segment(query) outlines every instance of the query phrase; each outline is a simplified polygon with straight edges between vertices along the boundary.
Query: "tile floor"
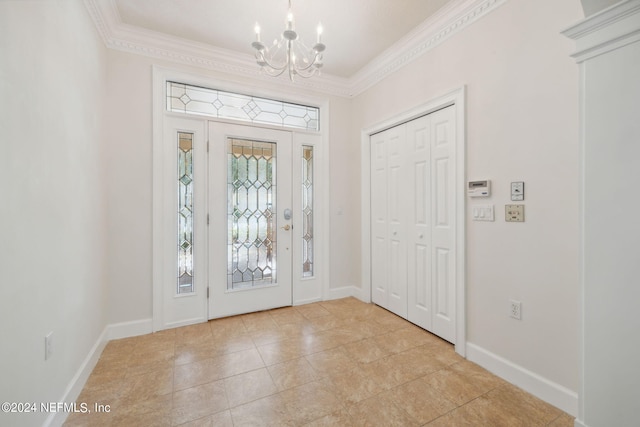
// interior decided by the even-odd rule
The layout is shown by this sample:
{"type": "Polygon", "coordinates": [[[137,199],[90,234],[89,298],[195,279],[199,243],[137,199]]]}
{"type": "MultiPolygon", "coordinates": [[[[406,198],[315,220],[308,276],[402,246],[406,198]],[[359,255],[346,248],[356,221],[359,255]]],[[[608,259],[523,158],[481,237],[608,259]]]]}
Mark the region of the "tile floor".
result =
{"type": "Polygon", "coordinates": [[[65,426],[419,426],[573,426],[573,418],[458,356],[450,344],[374,305],[349,298],[238,316],[142,336],[112,341],[108,344],[77,401],[87,403],[91,409],[95,403],[110,405],[110,413],[70,414],[65,426]]]}

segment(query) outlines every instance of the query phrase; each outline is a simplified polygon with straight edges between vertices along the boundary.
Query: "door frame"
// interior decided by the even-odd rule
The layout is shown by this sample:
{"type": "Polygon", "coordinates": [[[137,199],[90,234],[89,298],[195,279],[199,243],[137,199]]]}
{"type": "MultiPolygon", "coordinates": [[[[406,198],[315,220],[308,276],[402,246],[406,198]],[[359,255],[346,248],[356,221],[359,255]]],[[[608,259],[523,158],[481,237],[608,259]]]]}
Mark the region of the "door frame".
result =
{"type": "MultiPolygon", "coordinates": [[[[224,80],[155,65],[151,66],[152,93],[152,207],[152,281],[151,285],[152,297],[151,323],[153,332],[165,329],[200,322],[199,318],[190,321],[168,324],[164,311],[164,287],[165,278],[163,243],[166,239],[167,233],[165,206],[167,202],[163,183],[164,167],[163,169],[164,154],[162,146],[166,118],[195,118],[199,116],[169,112],[166,108],[165,90],[167,81],[177,81],[195,86],[208,87],[230,92],[242,93],[289,102],[318,107],[320,111],[320,129],[318,133],[261,124],[257,127],[291,131],[294,137],[294,156],[299,144],[313,145],[317,164],[315,168],[318,174],[315,199],[318,203],[318,208],[314,215],[314,221],[317,238],[316,257],[317,275],[310,279],[301,279],[306,285],[296,292],[296,277],[293,278],[293,305],[322,301],[329,296],[330,263],[329,244],[330,239],[329,158],[329,102],[327,98],[318,98],[312,95],[291,92],[275,86],[267,88],[238,79],[224,80]],[[310,290],[309,283],[317,282],[317,291],[310,290]]],[[[205,116],[200,116],[201,121],[216,121],[239,124],[253,125],[247,122],[217,119],[205,116]]],[[[206,312],[204,322],[209,317],[206,312]]]]}
{"type": "Polygon", "coordinates": [[[370,160],[371,152],[370,139],[371,135],[410,121],[414,119],[453,105],[455,106],[456,145],[456,184],[455,205],[456,239],[457,254],[456,259],[456,303],[455,351],[462,356],[466,357],[466,229],[465,225],[466,197],[465,187],[466,177],[466,109],[465,105],[466,87],[462,86],[416,107],[369,126],[361,130],[361,211],[362,215],[361,232],[361,251],[362,255],[361,272],[362,281],[361,286],[363,300],[371,303],[371,195],[371,173],[370,160]]]}

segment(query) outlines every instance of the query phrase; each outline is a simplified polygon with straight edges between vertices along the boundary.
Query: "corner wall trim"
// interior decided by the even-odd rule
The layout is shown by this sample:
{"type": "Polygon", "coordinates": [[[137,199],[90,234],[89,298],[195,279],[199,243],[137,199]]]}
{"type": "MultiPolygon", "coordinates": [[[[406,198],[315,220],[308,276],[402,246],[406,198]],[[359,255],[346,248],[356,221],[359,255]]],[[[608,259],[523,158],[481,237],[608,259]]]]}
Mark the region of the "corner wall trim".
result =
{"type": "Polygon", "coordinates": [[[136,336],[147,334],[153,332],[152,319],[148,318],[135,321],[124,322],[107,325],[108,337],[107,335],[108,340],[111,340],[136,336]]]}
{"type": "Polygon", "coordinates": [[[573,416],[576,416],[578,412],[578,397],[577,393],[547,379],[493,353],[475,344],[467,343],[467,358],[493,373],[539,398],[573,416]]]}
{"type": "Polygon", "coordinates": [[[339,287],[329,289],[326,300],[331,300],[344,298],[351,297],[355,297],[359,299],[360,290],[358,287],[351,285],[339,287]]]}
{"type": "MultiPolygon", "coordinates": [[[[96,365],[109,339],[108,334],[109,325],[107,326],[100,335],[92,348],[67,387],[59,402],[75,402],[82,390],[91,373],[96,365]]],[[[63,425],[69,413],[64,411],[60,411],[51,413],[44,423],[44,427],[59,427],[63,425]]]]}

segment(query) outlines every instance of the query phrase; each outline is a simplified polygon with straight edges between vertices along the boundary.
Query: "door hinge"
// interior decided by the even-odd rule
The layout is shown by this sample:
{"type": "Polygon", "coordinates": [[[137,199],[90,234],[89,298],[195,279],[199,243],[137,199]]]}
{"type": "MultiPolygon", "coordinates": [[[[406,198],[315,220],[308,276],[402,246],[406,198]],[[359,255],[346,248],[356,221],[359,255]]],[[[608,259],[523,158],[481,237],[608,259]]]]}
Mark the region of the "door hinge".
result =
{"type": "Polygon", "coordinates": [[[206,222],[208,226],[209,224],[209,214],[207,214],[207,219],[206,222]]]}
{"type": "Polygon", "coordinates": [[[206,147],[207,153],[209,153],[209,141],[208,139],[206,147]]]}
{"type": "Polygon", "coordinates": [[[206,296],[208,300],[209,298],[209,287],[207,287],[206,296]]]}

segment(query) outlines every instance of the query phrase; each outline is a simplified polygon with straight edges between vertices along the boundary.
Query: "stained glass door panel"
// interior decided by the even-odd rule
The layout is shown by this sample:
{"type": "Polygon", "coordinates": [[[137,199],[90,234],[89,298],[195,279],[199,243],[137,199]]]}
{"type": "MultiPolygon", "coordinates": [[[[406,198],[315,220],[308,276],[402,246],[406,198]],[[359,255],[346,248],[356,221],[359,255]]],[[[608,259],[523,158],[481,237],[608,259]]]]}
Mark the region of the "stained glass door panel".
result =
{"type": "Polygon", "coordinates": [[[271,285],[276,282],[277,249],[277,235],[274,231],[277,226],[277,196],[276,174],[277,148],[275,143],[229,138],[227,156],[227,195],[228,217],[227,290],[234,290],[271,285]]]}
{"type": "Polygon", "coordinates": [[[210,223],[209,227],[210,285],[209,313],[211,318],[220,317],[291,305],[292,297],[291,279],[292,245],[291,219],[285,219],[284,210],[292,208],[292,134],[286,131],[223,123],[210,122],[209,127],[209,201],[210,223]]]}

